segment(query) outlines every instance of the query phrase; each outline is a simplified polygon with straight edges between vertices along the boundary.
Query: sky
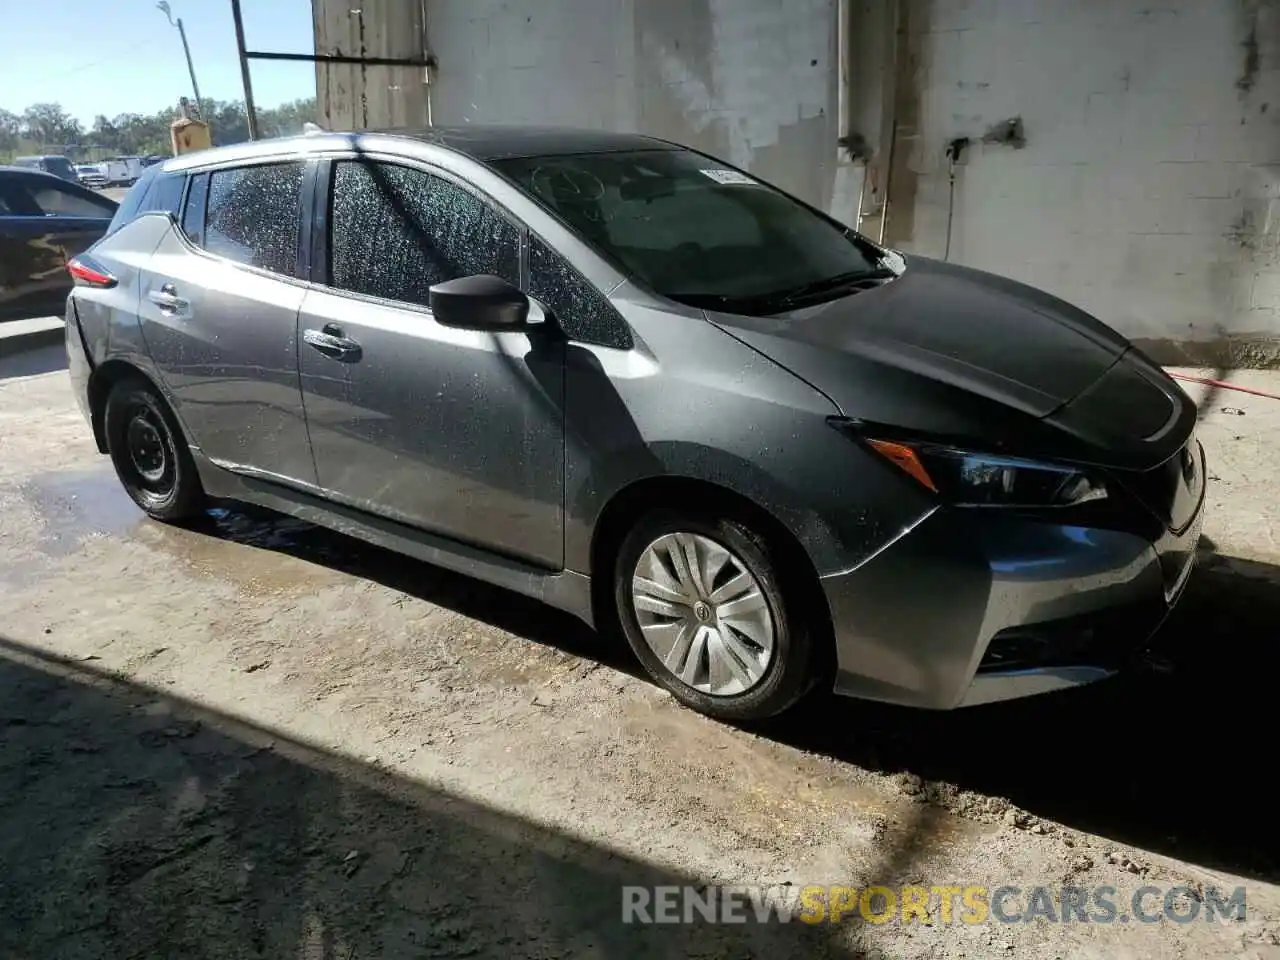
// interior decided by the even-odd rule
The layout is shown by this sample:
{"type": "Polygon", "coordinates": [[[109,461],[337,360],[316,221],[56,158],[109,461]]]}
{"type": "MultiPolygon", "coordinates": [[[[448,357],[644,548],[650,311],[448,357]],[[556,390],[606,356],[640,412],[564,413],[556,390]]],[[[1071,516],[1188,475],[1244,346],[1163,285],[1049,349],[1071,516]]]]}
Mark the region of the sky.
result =
{"type": "MultiPolygon", "coordinates": [[[[0,0],[0,108],[18,113],[35,102],[57,102],[88,126],[96,114],[149,113],[177,106],[179,97],[193,95],[178,29],[172,27],[154,0],[0,0]]],[[[230,0],[169,0],[175,21],[182,17],[202,97],[223,100],[243,100],[230,0]]],[[[248,50],[314,53],[310,0],[240,0],[248,50]]],[[[256,106],[267,107],[316,94],[314,67],[310,63],[249,61],[256,106]]]]}

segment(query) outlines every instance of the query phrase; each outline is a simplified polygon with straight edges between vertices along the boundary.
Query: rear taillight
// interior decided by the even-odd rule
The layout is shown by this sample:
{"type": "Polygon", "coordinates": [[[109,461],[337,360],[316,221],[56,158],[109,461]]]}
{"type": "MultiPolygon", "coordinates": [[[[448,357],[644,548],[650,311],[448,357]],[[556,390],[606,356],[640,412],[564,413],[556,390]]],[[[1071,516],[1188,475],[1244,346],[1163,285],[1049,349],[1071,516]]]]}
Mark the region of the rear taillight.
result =
{"type": "Polygon", "coordinates": [[[91,258],[81,255],[70,260],[67,265],[68,271],[77,284],[99,288],[110,288],[116,286],[118,282],[116,278],[108,272],[101,265],[91,258]]]}

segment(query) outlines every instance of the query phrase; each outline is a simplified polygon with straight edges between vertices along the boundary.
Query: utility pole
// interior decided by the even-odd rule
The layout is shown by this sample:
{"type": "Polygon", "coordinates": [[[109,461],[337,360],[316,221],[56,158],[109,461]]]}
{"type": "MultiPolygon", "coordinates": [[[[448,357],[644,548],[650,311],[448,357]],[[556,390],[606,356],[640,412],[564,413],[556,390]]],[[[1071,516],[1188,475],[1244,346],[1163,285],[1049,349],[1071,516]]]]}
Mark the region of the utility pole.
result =
{"type": "Polygon", "coordinates": [[[256,112],[253,97],[249,65],[245,42],[242,14],[239,0],[231,0],[231,4],[234,22],[247,117],[249,140],[257,140],[258,132],[256,112]]]}
{"type": "Polygon", "coordinates": [[[165,0],[159,0],[156,5],[160,10],[166,14],[171,26],[176,26],[179,32],[195,97],[196,115],[200,116],[202,112],[201,99],[192,58],[183,23],[180,17],[175,21],[172,15],[170,4],[165,0]]]}

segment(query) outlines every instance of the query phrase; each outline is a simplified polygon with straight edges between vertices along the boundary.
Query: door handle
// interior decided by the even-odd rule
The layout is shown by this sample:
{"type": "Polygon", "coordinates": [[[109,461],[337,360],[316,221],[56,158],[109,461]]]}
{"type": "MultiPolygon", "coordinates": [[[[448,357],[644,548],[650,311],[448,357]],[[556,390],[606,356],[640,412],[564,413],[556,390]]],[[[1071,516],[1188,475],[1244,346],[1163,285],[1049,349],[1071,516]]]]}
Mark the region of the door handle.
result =
{"type": "Polygon", "coordinates": [[[361,347],[356,341],[319,330],[311,329],[303,329],[303,341],[327,357],[343,362],[355,362],[361,359],[362,353],[361,347]]]}
{"type": "Polygon", "coordinates": [[[162,312],[173,314],[187,310],[189,303],[186,299],[178,297],[175,286],[171,283],[166,283],[158,289],[148,290],[148,298],[159,307],[162,312]]]}

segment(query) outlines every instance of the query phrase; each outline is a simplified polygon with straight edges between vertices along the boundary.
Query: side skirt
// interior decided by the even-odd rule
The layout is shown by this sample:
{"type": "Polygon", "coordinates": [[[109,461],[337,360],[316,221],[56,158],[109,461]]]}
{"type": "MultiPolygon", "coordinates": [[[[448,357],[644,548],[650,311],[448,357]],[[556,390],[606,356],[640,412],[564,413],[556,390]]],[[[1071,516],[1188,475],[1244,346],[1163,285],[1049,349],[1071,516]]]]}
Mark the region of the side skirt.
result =
{"type": "Polygon", "coordinates": [[[414,558],[524,595],[566,612],[594,627],[590,577],[570,570],[551,572],[334,502],[270,480],[243,475],[217,466],[197,449],[190,450],[205,490],[210,497],[249,503],[291,516],[414,558]]]}

